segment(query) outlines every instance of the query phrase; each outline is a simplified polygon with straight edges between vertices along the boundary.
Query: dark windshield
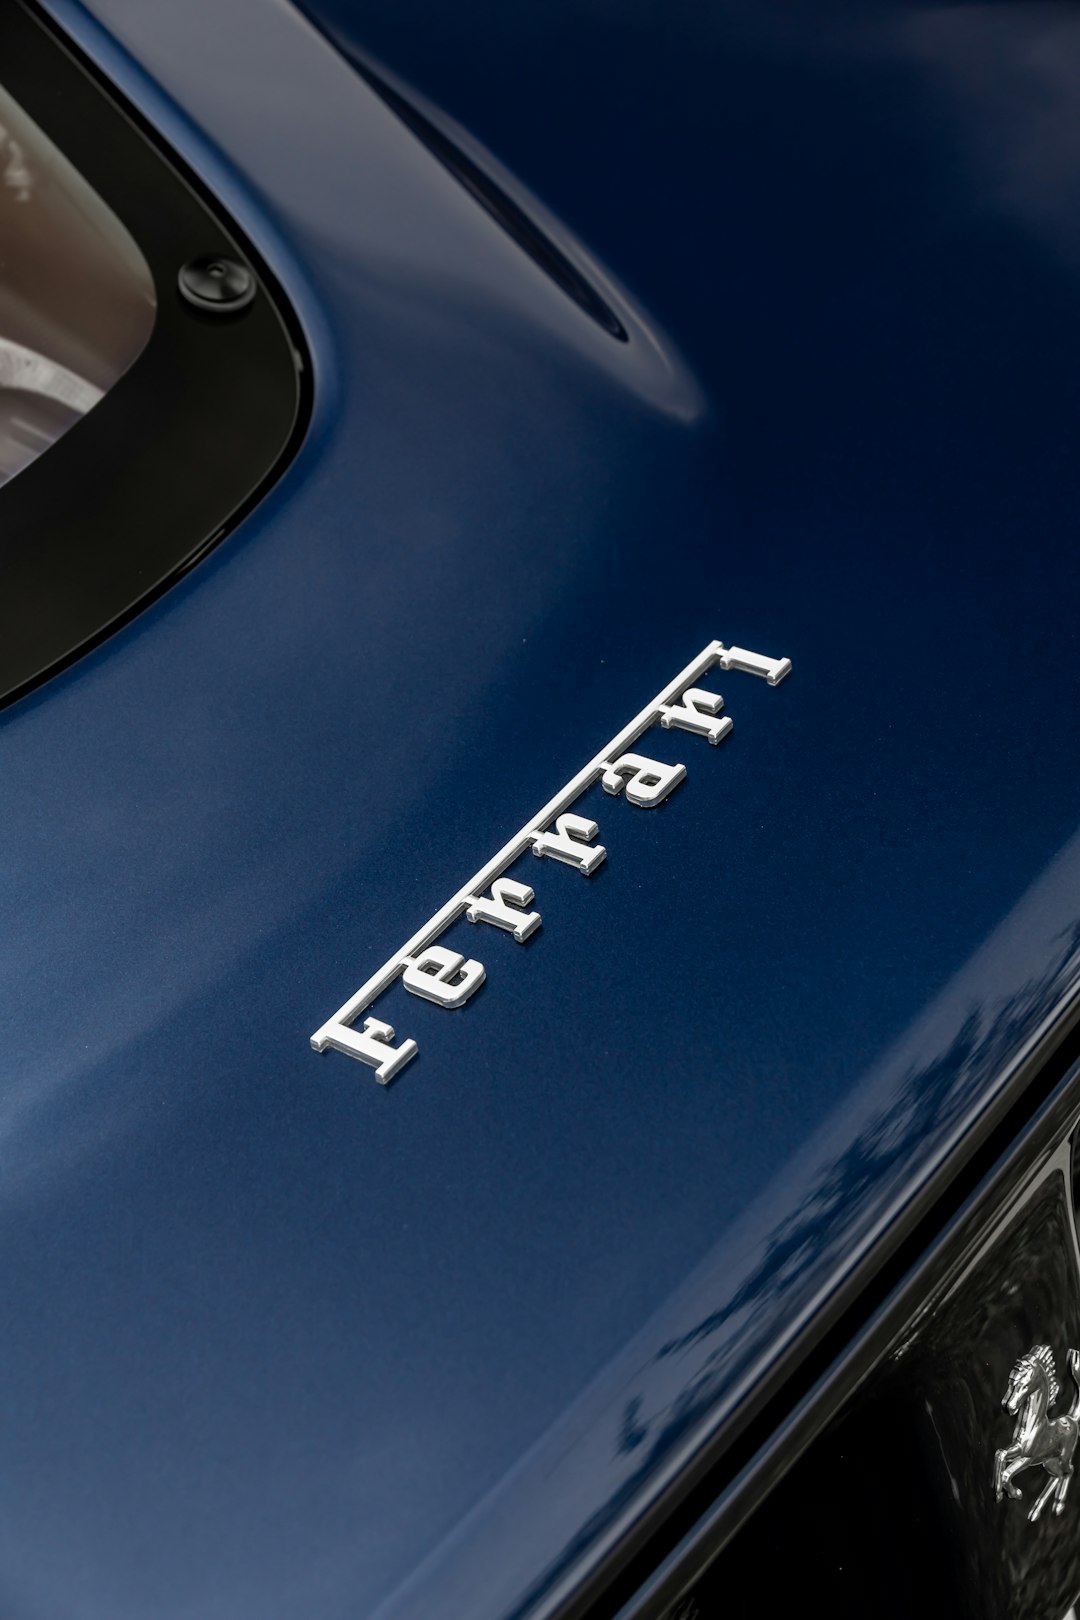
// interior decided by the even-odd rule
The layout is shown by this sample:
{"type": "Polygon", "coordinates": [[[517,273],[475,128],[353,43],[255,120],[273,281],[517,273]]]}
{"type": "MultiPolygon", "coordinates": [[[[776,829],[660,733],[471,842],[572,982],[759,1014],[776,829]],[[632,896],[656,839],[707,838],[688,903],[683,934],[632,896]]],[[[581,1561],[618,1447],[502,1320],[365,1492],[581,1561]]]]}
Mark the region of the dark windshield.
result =
{"type": "Polygon", "coordinates": [[[0,484],[21,471],[93,407],[139,355],[154,324],[156,301],[150,269],[133,239],[115,215],[14,100],[0,86],[0,484]]]}

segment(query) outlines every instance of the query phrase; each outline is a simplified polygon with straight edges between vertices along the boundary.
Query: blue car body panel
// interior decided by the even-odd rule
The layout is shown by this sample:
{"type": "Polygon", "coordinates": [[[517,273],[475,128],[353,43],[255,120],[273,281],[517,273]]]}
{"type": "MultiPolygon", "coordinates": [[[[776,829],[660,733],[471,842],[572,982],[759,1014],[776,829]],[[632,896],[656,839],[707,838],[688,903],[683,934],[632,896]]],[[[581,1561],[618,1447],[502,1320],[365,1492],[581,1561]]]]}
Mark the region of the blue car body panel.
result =
{"type": "Polygon", "coordinates": [[[2,717],[5,1032],[0,1595],[11,1618],[500,1617],[555,1605],[759,1386],[994,1106],[1076,989],[1080,909],[1076,572],[1080,145],[1068,88],[1080,66],[1076,23],[1041,9],[887,7],[790,15],[784,7],[313,5],[312,16],[257,0],[52,0],[48,10],[229,207],[279,277],[306,331],[315,383],[311,431],[281,482],[216,552],[137,620],[2,717]],[[529,945],[460,922],[446,942],[485,959],[488,983],[453,1013],[393,991],[380,1011],[422,1051],[388,1090],[343,1055],[312,1053],[310,1032],[714,636],[794,662],[782,686],[727,674],[728,741],[650,731],[643,751],[687,764],[688,781],[655,813],[591,793],[608,860],[595,879],[529,860],[544,928],[529,945]],[[619,337],[592,316],[393,111],[358,66],[404,94],[518,207],[618,317],[619,337]]]}

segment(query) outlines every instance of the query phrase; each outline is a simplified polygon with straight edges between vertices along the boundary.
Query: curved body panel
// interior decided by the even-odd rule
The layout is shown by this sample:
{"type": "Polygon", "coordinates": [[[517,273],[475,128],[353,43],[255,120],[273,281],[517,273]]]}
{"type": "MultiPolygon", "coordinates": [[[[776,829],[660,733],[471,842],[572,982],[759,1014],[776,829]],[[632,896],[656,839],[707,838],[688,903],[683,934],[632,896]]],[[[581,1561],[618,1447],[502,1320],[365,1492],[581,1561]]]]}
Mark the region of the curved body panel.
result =
{"type": "Polygon", "coordinates": [[[55,0],[48,9],[231,209],[295,304],[316,369],[312,428],[290,471],[228,541],[145,614],[1,719],[6,990],[3,1222],[7,1249],[2,1583],[7,1613],[93,1619],[505,1616],[552,1609],[767,1381],[1004,1097],[1027,1053],[1072,1004],[1080,923],[1075,413],[1080,354],[1074,135],[1040,144],[1080,36],[1058,13],[883,8],[847,17],[646,6],[629,18],[475,6],[468,26],[437,9],[322,7],[318,22],[259,0],[55,0]],[[593,877],[525,855],[543,927],[528,941],[460,918],[445,944],[485,965],[485,983],[459,1008],[392,990],[379,1014],[421,1050],[390,1087],[341,1052],[313,1053],[309,1035],[713,638],[793,662],[782,684],[724,673],[725,740],[656,727],[632,746],[687,776],[655,809],[592,786],[581,803],[608,855],[593,877]],[[448,148],[396,113],[385,90],[406,96],[448,148]]]}

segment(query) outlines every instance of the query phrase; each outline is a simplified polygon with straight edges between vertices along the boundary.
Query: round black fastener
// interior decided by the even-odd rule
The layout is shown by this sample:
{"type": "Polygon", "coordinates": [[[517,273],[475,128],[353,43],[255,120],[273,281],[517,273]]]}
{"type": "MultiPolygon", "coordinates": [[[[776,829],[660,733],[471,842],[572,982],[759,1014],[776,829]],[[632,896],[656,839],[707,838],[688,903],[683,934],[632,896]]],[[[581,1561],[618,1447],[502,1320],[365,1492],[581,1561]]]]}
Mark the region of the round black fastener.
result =
{"type": "Polygon", "coordinates": [[[232,315],[247,307],[255,296],[256,280],[251,270],[237,260],[218,254],[207,254],[192,259],[181,268],[178,278],[179,289],[183,297],[196,308],[213,314],[232,315]]]}

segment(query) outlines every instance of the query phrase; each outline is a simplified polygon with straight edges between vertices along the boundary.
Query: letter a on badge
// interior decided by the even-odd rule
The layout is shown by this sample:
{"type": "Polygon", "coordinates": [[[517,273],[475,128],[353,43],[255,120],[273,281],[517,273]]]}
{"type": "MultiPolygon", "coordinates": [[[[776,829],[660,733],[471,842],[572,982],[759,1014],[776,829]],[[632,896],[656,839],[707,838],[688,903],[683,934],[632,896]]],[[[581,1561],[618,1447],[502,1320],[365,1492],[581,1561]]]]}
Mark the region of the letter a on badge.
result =
{"type": "Polygon", "coordinates": [[[612,763],[604,772],[602,778],[603,789],[616,796],[625,789],[625,796],[631,803],[644,807],[653,807],[661,803],[686,776],[686,767],[681,764],[668,765],[635,753],[627,753],[612,763]]]}

